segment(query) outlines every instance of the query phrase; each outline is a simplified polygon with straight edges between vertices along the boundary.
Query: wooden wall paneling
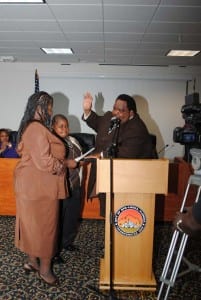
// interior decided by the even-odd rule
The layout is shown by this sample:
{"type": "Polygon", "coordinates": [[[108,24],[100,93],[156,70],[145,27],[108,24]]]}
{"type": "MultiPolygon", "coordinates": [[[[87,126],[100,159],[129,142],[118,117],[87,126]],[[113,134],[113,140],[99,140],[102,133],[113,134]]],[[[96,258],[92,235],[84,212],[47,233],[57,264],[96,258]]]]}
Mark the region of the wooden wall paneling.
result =
{"type": "MultiPolygon", "coordinates": [[[[183,199],[189,176],[193,174],[193,171],[190,164],[185,161],[181,158],[175,158],[174,161],[169,163],[168,191],[167,196],[156,194],[155,221],[172,221],[177,211],[180,209],[183,199]]],[[[16,209],[14,192],[13,183],[13,172],[16,165],[19,159],[9,158],[0,158],[0,215],[11,215],[11,216],[16,214],[16,209]]],[[[82,218],[101,219],[100,214],[100,205],[99,198],[87,199],[87,184],[88,176],[90,169],[89,164],[84,171],[83,175],[83,179],[82,186],[83,196],[81,216],[82,218]]],[[[194,204],[197,187],[191,186],[187,200],[186,205],[192,205],[193,202],[194,204]]]]}
{"type": "Polygon", "coordinates": [[[0,158],[0,215],[11,215],[11,216],[16,214],[16,206],[14,192],[13,179],[13,175],[14,169],[19,159],[11,158],[0,158]]]}

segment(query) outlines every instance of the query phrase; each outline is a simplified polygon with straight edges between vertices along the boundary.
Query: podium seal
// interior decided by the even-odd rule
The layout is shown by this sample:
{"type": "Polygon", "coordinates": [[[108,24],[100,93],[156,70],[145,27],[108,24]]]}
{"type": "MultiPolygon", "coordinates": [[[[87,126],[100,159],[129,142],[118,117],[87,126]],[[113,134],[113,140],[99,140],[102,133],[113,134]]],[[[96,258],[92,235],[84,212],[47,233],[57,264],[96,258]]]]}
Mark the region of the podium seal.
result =
{"type": "Polygon", "coordinates": [[[121,207],[115,214],[114,219],[114,223],[115,227],[122,235],[127,236],[135,236],[141,233],[145,227],[146,223],[146,218],[145,214],[142,209],[136,206],[132,205],[128,205],[121,207]]]}

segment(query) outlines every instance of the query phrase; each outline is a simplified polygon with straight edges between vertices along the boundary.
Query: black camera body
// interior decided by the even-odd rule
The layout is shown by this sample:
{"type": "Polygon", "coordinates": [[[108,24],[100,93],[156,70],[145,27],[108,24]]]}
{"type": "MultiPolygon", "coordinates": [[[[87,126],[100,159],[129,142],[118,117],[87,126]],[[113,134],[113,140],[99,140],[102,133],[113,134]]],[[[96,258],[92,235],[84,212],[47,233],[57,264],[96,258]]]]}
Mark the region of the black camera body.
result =
{"type": "Polygon", "coordinates": [[[196,145],[201,143],[201,132],[200,132],[194,127],[187,127],[183,126],[185,127],[176,127],[173,132],[173,141],[177,143],[179,143],[183,145],[196,145]]]}
{"type": "Polygon", "coordinates": [[[181,109],[182,116],[185,121],[185,123],[184,127],[176,127],[173,132],[173,139],[174,141],[183,145],[190,144],[201,144],[201,104],[199,103],[197,104],[191,104],[183,105],[181,109]]]}
{"type": "MultiPolygon", "coordinates": [[[[190,150],[192,147],[201,148],[201,105],[199,102],[199,97],[197,97],[197,93],[196,92],[196,97],[191,97],[193,101],[194,102],[190,103],[186,101],[187,104],[183,105],[181,109],[182,116],[185,121],[185,125],[182,127],[176,127],[173,132],[173,141],[177,143],[179,143],[185,146],[185,153],[184,160],[185,158],[188,162],[191,159],[190,154],[190,150]]],[[[190,98],[186,96],[187,100],[190,98]]]]}

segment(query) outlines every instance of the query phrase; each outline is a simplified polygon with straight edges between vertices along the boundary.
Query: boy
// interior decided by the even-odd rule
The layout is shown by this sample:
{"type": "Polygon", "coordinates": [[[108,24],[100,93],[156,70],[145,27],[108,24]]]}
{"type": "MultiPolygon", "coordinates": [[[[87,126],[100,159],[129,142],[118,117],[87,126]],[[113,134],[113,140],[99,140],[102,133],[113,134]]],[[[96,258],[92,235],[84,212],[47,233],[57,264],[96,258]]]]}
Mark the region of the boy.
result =
{"type": "MultiPolygon", "coordinates": [[[[67,182],[69,186],[69,191],[70,195],[68,198],[61,201],[61,213],[60,242],[60,250],[63,248],[69,251],[74,251],[79,249],[72,244],[76,236],[78,227],[78,223],[80,215],[81,203],[81,193],[80,172],[80,168],[79,168],[82,162],[77,164],[76,168],[67,170],[67,182]]],[[[68,120],[63,114],[58,114],[53,117],[52,122],[52,132],[62,139],[66,147],[66,158],[70,159],[70,158],[74,159],[82,154],[82,150],[80,145],[78,141],[73,137],[69,136],[69,125],[68,120]]]]}

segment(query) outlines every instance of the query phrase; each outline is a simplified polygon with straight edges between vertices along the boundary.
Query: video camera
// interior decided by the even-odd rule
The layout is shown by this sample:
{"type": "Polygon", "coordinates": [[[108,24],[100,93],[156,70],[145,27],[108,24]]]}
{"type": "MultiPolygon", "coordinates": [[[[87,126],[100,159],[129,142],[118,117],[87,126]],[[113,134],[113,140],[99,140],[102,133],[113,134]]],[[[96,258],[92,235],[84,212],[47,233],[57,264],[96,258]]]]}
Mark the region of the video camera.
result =
{"type": "Polygon", "coordinates": [[[181,110],[182,116],[185,121],[185,123],[184,127],[176,127],[173,132],[173,141],[184,145],[189,144],[197,144],[201,146],[201,104],[199,103],[197,104],[191,104],[183,105],[181,110]]]}
{"type": "MultiPolygon", "coordinates": [[[[187,80],[186,88],[185,105],[182,106],[181,110],[182,116],[185,121],[185,123],[183,127],[176,127],[173,132],[173,141],[177,143],[179,143],[185,146],[185,154],[184,159],[188,161],[191,159],[189,155],[189,152],[192,147],[201,148],[201,105],[199,102],[199,93],[195,93],[188,95],[188,82],[187,80]]],[[[194,81],[194,91],[195,89],[195,79],[194,81]]]]}

